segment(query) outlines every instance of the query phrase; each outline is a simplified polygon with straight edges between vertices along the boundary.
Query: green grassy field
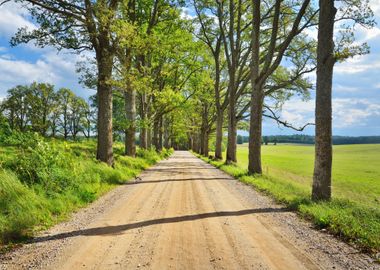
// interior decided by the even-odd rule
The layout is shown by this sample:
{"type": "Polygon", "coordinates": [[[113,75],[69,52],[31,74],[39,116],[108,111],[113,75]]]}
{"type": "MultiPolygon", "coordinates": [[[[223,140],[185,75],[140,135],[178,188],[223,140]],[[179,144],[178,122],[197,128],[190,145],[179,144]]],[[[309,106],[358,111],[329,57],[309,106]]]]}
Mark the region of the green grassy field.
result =
{"type": "MultiPolygon", "coordinates": [[[[373,144],[369,145],[342,145],[334,146],[333,169],[333,196],[339,198],[348,199],[367,206],[380,207],[380,144],[373,144]]],[[[299,184],[298,186],[303,187],[306,191],[311,192],[314,156],[314,146],[308,145],[264,145],[262,148],[262,161],[264,174],[278,178],[288,179],[290,183],[299,184]]],[[[238,166],[245,169],[248,165],[248,149],[247,145],[242,145],[238,147],[238,166]]]]}
{"type": "Polygon", "coordinates": [[[67,218],[75,210],[86,205],[117,185],[124,183],[145,169],[159,160],[170,155],[171,151],[165,149],[159,154],[154,151],[143,150],[139,149],[136,158],[123,156],[123,143],[115,143],[114,147],[115,157],[115,164],[114,169],[95,159],[96,147],[96,142],[92,140],[79,142],[68,142],[60,140],[45,139],[27,134],[16,134],[5,143],[0,144],[0,251],[4,250],[12,244],[33,235],[35,231],[41,230],[67,218]]]}
{"type": "Polygon", "coordinates": [[[247,176],[248,156],[248,149],[246,144],[238,146],[237,158],[239,162],[235,165],[226,165],[221,161],[206,160],[242,181],[253,186],[292,208],[297,210],[305,217],[311,220],[320,228],[327,228],[333,233],[345,239],[370,252],[378,252],[380,248],[380,144],[364,145],[344,145],[334,146],[333,173],[332,179],[333,198],[331,202],[314,203],[310,201],[314,156],[314,145],[293,145],[289,144],[277,145],[263,145],[262,150],[263,176],[247,176]]]}

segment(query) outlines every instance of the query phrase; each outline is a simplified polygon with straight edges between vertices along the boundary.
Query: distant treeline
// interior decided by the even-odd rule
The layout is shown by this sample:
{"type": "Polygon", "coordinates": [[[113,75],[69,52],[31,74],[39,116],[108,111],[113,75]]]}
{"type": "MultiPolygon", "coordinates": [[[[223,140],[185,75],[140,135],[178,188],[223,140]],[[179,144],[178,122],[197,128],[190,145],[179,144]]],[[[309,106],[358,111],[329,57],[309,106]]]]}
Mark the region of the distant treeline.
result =
{"type": "MultiPolygon", "coordinates": [[[[262,141],[263,144],[267,144],[271,143],[273,144],[280,143],[289,143],[310,144],[314,144],[315,140],[315,137],[310,135],[274,135],[270,136],[263,136],[262,141]]],[[[380,143],[380,136],[361,136],[357,137],[345,136],[333,136],[333,145],[350,144],[365,144],[380,143]]],[[[249,136],[244,136],[238,135],[237,143],[239,144],[245,143],[249,141],[249,136]]]]}

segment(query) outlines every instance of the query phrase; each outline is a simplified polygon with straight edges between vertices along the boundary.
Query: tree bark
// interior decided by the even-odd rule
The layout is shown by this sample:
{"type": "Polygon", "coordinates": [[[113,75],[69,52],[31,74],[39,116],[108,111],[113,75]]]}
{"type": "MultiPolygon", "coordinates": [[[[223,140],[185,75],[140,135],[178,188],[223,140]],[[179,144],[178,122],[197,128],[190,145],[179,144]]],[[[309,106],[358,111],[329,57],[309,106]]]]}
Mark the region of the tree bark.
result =
{"type": "Polygon", "coordinates": [[[113,55],[111,55],[105,50],[102,52],[97,52],[98,68],[98,81],[97,85],[98,103],[98,113],[97,126],[98,130],[97,153],[97,159],[108,164],[108,165],[112,166],[114,162],[113,158],[113,154],[112,119],[112,87],[109,83],[112,76],[113,55]]]}
{"type": "Polygon", "coordinates": [[[217,112],[216,127],[216,133],[215,152],[215,159],[217,159],[221,160],[222,158],[222,151],[223,133],[223,111],[219,111],[217,112]]]}
{"type": "Polygon", "coordinates": [[[161,151],[163,147],[163,117],[161,116],[159,120],[159,124],[158,137],[158,150],[161,151]]]}
{"type": "Polygon", "coordinates": [[[209,114],[208,106],[209,105],[205,104],[203,106],[202,118],[201,131],[200,135],[201,147],[201,154],[204,156],[208,156],[209,152],[208,139],[208,129],[209,131],[208,122],[208,112],[209,114]]]}
{"type": "Polygon", "coordinates": [[[163,124],[164,134],[163,132],[164,147],[167,149],[169,149],[171,145],[170,138],[170,120],[166,117],[164,117],[163,120],[163,124]]]}
{"type": "Polygon", "coordinates": [[[140,116],[141,120],[140,137],[140,147],[144,149],[147,149],[148,147],[148,132],[147,125],[146,121],[147,121],[146,101],[146,94],[144,93],[142,93],[140,99],[140,116]]]}
{"type": "Polygon", "coordinates": [[[136,117],[136,91],[129,86],[127,90],[124,94],[125,100],[125,107],[126,113],[127,127],[125,133],[125,153],[128,157],[129,156],[135,157],[136,153],[135,137],[136,127],[135,119],[136,117]]]}
{"type": "Polygon", "coordinates": [[[147,147],[149,150],[152,146],[152,130],[150,126],[147,128],[147,147]]]}
{"type": "Polygon", "coordinates": [[[263,88],[259,83],[253,85],[253,89],[251,97],[251,107],[250,124],[249,147],[249,159],[248,172],[251,174],[262,174],[261,157],[261,149],[262,127],[262,113],[264,97],[263,88]]]}
{"type": "Polygon", "coordinates": [[[333,34],[334,26],[334,21],[336,10],[333,0],[319,0],[320,11],[319,16],[318,38],[317,55],[317,72],[316,95],[316,102],[315,121],[316,125],[315,134],[315,159],[312,190],[312,199],[316,201],[321,200],[331,200],[331,181],[332,159],[332,102],[331,98],[332,94],[332,88],[333,68],[335,63],[334,52],[333,34]]]}
{"type": "Polygon", "coordinates": [[[152,143],[155,148],[156,151],[158,151],[160,150],[159,143],[159,135],[160,123],[159,118],[155,118],[153,124],[153,134],[152,143]]]}
{"type": "MultiPolygon", "coordinates": [[[[236,111],[235,107],[236,105],[235,96],[235,92],[232,88],[229,93],[230,94],[229,101],[228,122],[228,140],[227,145],[226,162],[227,164],[236,162],[237,161],[236,156],[236,148],[237,130],[236,115],[236,111]]],[[[231,86],[230,87],[234,88],[234,83],[230,82],[231,86]]],[[[231,81],[231,77],[230,75],[230,79],[231,81]]]]}
{"type": "Polygon", "coordinates": [[[210,156],[209,155],[209,133],[207,130],[202,134],[203,138],[203,148],[202,155],[206,157],[210,156]]]}
{"type": "Polygon", "coordinates": [[[249,159],[248,172],[251,174],[262,174],[261,157],[261,147],[262,125],[262,114],[264,95],[262,84],[259,81],[259,68],[260,46],[260,4],[261,6],[260,0],[253,0],[253,19],[252,42],[251,76],[252,91],[251,95],[250,120],[249,151],[249,159]]]}

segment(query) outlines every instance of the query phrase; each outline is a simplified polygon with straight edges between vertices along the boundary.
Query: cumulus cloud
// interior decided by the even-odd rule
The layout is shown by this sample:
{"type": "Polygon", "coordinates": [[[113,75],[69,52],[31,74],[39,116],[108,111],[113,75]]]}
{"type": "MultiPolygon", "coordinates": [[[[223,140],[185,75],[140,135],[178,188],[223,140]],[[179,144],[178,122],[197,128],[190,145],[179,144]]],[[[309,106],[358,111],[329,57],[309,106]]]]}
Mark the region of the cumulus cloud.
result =
{"type": "Polygon", "coordinates": [[[371,70],[376,69],[380,69],[380,54],[368,54],[370,55],[360,56],[356,56],[342,63],[339,63],[335,66],[334,71],[335,73],[339,74],[354,75],[352,74],[364,73],[371,70]]]}
{"type": "Polygon", "coordinates": [[[78,91],[78,95],[87,96],[94,93],[87,91],[83,91],[81,86],[80,88],[78,84],[78,76],[75,65],[78,60],[82,59],[81,56],[65,52],[59,54],[52,48],[50,49],[46,49],[43,54],[40,54],[39,58],[34,61],[17,59],[8,54],[0,52],[0,74],[3,74],[0,77],[0,96],[4,96],[7,89],[22,84],[29,84],[35,81],[49,83],[57,85],[57,87],[68,87],[78,91]]]}
{"type": "Polygon", "coordinates": [[[42,60],[38,60],[34,63],[27,62],[22,60],[11,60],[5,57],[0,57],[0,72],[2,75],[0,82],[2,84],[18,84],[18,82],[23,83],[30,83],[34,81],[42,81],[52,83],[59,78],[58,77],[51,68],[48,63],[42,60]]]}
{"type": "Polygon", "coordinates": [[[380,116],[380,103],[366,99],[340,98],[336,98],[338,99],[333,99],[333,119],[334,127],[341,128],[345,127],[358,126],[367,126],[369,117],[376,117],[380,116]]]}
{"type": "MultiPolygon", "coordinates": [[[[380,102],[362,98],[358,99],[352,98],[335,98],[332,100],[333,108],[333,128],[345,128],[359,126],[365,126],[369,124],[368,121],[373,117],[380,117],[380,102]]],[[[311,100],[306,102],[299,100],[292,100],[284,105],[281,115],[283,119],[296,126],[301,126],[310,122],[314,122],[315,101],[311,100]]]]}
{"type": "Polygon", "coordinates": [[[19,3],[10,2],[0,6],[1,17],[0,15],[0,37],[8,38],[14,35],[18,28],[24,27],[28,27],[30,29],[35,29],[36,27],[28,18],[28,14],[26,9],[22,7],[19,3]]]}

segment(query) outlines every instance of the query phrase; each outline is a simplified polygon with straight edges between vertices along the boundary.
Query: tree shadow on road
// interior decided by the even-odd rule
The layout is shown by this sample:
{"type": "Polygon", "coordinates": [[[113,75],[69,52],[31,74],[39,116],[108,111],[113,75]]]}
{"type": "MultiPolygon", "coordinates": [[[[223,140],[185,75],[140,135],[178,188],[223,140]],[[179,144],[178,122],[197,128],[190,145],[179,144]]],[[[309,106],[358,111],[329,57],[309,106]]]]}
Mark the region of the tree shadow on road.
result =
{"type": "Polygon", "coordinates": [[[173,179],[169,179],[151,180],[145,180],[133,182],[134,181],[125,183],[125,185],[145,184],[154,183],[173,182],[193,181],[200,181],[217,180],[234,181],[236,180],[232,178],[222,177],[212,177],[208,178],[200,177],[196,177],[194,178],[187,178],[173,179]]]}
{"type": "Polygon", "coordinates": [[[291,210],[287,208],[260,208],[256,209],[248,209],[236,211],[225,211],[213,212],[189,215],[173,217],[162,218],[143,221],[127,224],[118,225],[84,229],[75,231],[67,232],[59,234],[39,237],[34,238],[31,242],[35,243],[68,238],[80,236],[97,236],[116,235],[121,234],[129,230],[161,224],[175,223],[191,221],[202,219],[222,217],[228,217],[248,215],[253,214],[268,213],[272,213],[291,212],[291,210]]]}

